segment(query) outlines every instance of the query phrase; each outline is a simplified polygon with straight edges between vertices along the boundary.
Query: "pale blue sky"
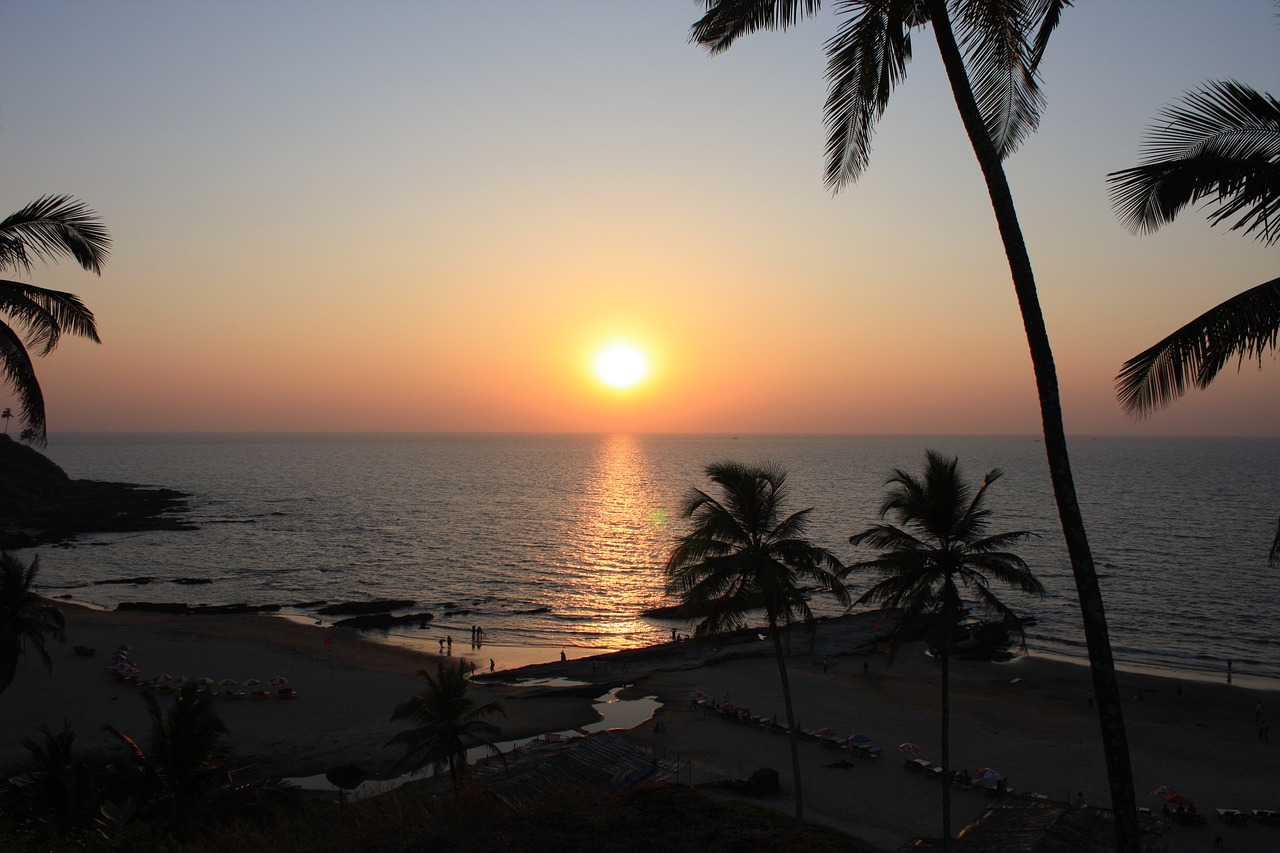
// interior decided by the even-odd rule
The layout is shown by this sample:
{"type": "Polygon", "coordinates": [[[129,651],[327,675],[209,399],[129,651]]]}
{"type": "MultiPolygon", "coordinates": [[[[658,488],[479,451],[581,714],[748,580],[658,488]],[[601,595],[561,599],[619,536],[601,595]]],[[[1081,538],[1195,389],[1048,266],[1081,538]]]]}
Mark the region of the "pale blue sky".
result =
{"type": "MultiPolygon", "coordinates": [[[[836,28],[831,8],[788,33],[757,33],[715,59],[686,42],[700,3],[553,2],[45,2],[0,3],[0,137],[7,211],[49,191],[76,194],[102,213],[117,246],[101,281],[68,266],[35,271],[32,282],[78,292],[100,317],[103,347],[72,340],[37,365],[49,403],[49,430],[223,429],[566,430],[1036,433],[1040,429],[1026,348],[994,222],[927,30],[915,34],[915,58],[878,131],[869,172],[837,196],[823,188],[824,41],[836,28]],[[625,399],[601,393],[582,375],[592,350],[617,335],[649,349],[655,370],[647,389],[625,399]]],[[[1270,355],[1139,425],[1116,408],[1111,383],[1121,361],[1224,298],[1280,274],[1278,250],[1209,225],[1195,210],[1155,236],[1131,237],[1110,212],[1104,174],[1135,163],[1142,130],[1179,94],[1210,79],[1235,78],[1280,93],[1280,21],[1271,0],[1083,0],[1066,15],[1042,71],[1048,104],[1041,128],[1008,163],[1059,366],[1070,433],[1280,434],[1279,366],[1270,355]]]]}

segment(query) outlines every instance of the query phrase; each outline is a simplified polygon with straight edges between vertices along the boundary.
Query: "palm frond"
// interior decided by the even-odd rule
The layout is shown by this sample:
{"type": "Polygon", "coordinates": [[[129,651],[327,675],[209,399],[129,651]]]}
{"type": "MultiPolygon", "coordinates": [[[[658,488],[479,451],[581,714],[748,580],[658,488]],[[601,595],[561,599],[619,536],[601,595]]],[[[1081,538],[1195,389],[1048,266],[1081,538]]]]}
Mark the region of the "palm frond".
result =
{"type": "Polygon", "coordinates": [[[923,25],[929,18],[923,2],[896,0],[846,0],[839,5],[853,14],[842,22],[835,35],[826,42],[828,91],[824,112],[828,132],[826,178],[827,187],[838,189],[858,179],[868,165],[874,126],[885,110],[894,87],[902,80],[911,57],[910,29],[923,25]]]}
{"type": "Polygon", "coordinates": [[[1148,233],[1173,220],[1186,206],[1205,200],[1211,224],[1215,225],[1236,219],[1229,229],[1254,235],[1268,245],[1280,239],[1280,100],[1234,81],[1218,81],[1185,95],[1180,105],[1170,107],[1161,114],[1161,123],[1149,129],[1144,148],[1144,159],[1138,166],[1109,174],[1111,202],[1122,222],[1135,233],[1148,233]]]}
{"type": "Polygon", "coordinates": [[[691,27],[690,41],[704,47],[713,55],[727,50],[737,38],[760,30],[787,29],[796,24],[800,19],[814,14],[820,10],[821,0],[708,0],[706,14],[691,27]]]}
{"type": "Polygon", "coordinates": [[[15,281],[0,280],[0,313],[7,314],[28,329],[26,346],[39,350],[39,355],[46,355],[55,348],[63,332],[87,338],[96,343],[100,343],[93,314],[75,294],[47,289],[15,281]]]}
{"type": "Polygon", "coordinates": [[[110,237],[98,214],[82,202],[67,195],[45,195],[0,222],[0,269],[29,270],[33,259],[51,262],[63,256],[70,256],[86,270],[98,274],[109,256],[111,242],[110,237]]]}
{"type": "Polygon", "coordinates": [[[1034,72],[1033,50],[1027,39],[1034,22],[1026,0],[969,0],[956,6],[959,42],[966,57],[966,66],[973,92],[991,139],[1003,160],[1037,127],[1044,100],[1034,72]]]}
{"type": "Polygon", "coordinates": [[[1126,362],[1116,379],[1117,397],[1123,408],[1134,417],[1144,417],[1168,405],[1182,396],[1190,384],[1203,389],[1209,385],[1224,366],[1233,359],[1259,358],[1266,349],[1274,350],[1280,333],[1280,277],[1240,293],[1206,312],[1126,362]]]}
{"type": "Polygon", "coordinates": [[[33,432],[35,443],[43,445],[47,439],[43,393],[35,374],[34,366],[21,338],[6,323],[0,322],[0,374],[3,378],[3,383],[16,393],[20,402],[23,420],[33,432]]]}
{"type": "Polygon", "coordinates": [[[1036,73],[1047,49],[1048,43],[1054,31],[1060,23],[1062,14],[1066,8],[1073,5],[1072,0],[1034,0],[1031,14],[1032,21],[1040,21],[1033,44],[1032,51],[1031,72],[1036,73]]]}

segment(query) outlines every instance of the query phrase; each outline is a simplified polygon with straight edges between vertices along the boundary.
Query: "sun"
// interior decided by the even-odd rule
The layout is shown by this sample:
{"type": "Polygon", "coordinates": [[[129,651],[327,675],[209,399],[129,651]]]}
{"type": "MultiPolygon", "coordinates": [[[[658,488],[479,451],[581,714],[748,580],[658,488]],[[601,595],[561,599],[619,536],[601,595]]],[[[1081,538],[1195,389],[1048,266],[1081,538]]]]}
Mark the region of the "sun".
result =
{"type": "Polygon", "coordinates": [[[598,353],[594,361],[594,367],[597,377],[606,384],[619,389],[631,387],[643,379],[648,371],[648,361],[644,354],[635,346],[624,343],[618,343],[609,346],[598,353]]]}

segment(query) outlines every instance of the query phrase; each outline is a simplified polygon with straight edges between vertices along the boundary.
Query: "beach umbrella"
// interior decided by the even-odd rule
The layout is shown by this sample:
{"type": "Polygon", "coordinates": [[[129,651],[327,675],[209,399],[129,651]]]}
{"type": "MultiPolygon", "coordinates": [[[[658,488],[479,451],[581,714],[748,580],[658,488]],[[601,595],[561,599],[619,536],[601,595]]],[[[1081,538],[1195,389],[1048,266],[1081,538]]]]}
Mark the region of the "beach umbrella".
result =
{"type": "Polygon", "coordinates": [[[1151,791],[1153,795],[1161,796],[1174,794],[1177,792],[1170,787],[1162,784],[1151,791]]]}
{"type": "Polygon", "coordinates": [[[898,745],[898,749],[899,751],[907,754],[918,755],[923,753],[925,751],[920,746],[912,742],[905,742],[898,745]]]}
{"type": "Polygon", "coordinates": [[[220,685],[226,687],[237,686],[239,682],[235,679],[227,677],[220,681],[220,685]]]}
{"type": "Polygon", "coordinates": [[[987,779],[1004,779],[1003,774],[993,768],[983,767],[978,767],[975,772],[978,778],[987,779]]]}
{"type": "Polygon", "coordinates": [[[817,734],[825,736],[833,736],[836,734],[836,730],[833,727],[825,726],[817,729],[817,734]]]}
{"type": "Polygon", "coordinates": [[[287,678],[277,675],[278,676],[273,676],[268,679],[268,684],[273,687],[280,687],[285,686],[289,683],[287,678]]]}
{"type": "Polygon", "coordinates": [[[1193,805],[1192,801],[1182,795],[1175,793],[1170,793],[1163,796],[1164,802],[1175,805],[1189,806],[1193,805]]]}
{"type": "Polygon", "coordinates": [[[207,686],[211,686],[215,684],[215,680],[208,676],[200,678],[200,684],[207,686]]]}
{"type": "Polygon", "coordinates": [[[257,686],[261,684],[260,679],[252,678],[245,681],[245,685],[250,687],[257,686]]]}
{"type": "Polygon", "coordinates": [[[701,690],[697,690],[690,694],[690,699],[694,701],[706,701],[709,697],[705,692],[701,690]]]}
{"type": "Polygon", "coordinates": [[[167,682],[173,680],[173,676],[167,673],[158,674],[154,679],[158,682],[167,682]]]}
{"type": "Polygon", "coordinates": [[[864,734],[859,733],[851,735],[848,739],[849,742],[854,743],[871,743],[871,738],[864,734]]]}

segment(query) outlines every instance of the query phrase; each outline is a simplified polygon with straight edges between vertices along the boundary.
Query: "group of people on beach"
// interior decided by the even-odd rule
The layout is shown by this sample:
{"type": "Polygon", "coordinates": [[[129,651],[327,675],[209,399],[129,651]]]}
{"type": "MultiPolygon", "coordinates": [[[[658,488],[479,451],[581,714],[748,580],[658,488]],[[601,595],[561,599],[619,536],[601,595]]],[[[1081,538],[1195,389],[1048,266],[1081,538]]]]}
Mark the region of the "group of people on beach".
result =
{"type": "MultiPolygon", "coordinates": [[[[486,633],[482,627],[478,625],[473,625],[470,629],[471,638],[470,643],[472,648],[477,649],[481,647],[486,633]]],[[[451,635],[447,635],[438,639],[441,654],[452,654],[452,649],[453,643],[451,635]]]]}

